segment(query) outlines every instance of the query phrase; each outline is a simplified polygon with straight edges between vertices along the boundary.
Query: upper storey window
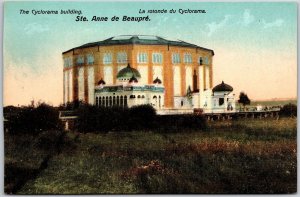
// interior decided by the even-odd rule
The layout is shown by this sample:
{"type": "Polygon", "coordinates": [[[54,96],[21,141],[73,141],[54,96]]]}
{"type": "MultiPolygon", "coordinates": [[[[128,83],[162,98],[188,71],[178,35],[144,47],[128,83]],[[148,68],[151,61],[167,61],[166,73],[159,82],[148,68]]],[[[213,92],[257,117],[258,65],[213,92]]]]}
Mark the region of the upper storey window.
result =
{"type": "Polygon", "coordinates": [[[84,57],[83,56],[79,56],[78,58],[77,56],[76,64],[79,65],[83,65],[84,63],[84,57]]]}
{"type": "Polygon", "coordinates": [[[172,55],[172,63],[175,64],[180,63],[180,54],[179,53],[175,53],[173,54],[172,55]]]}
{"type": "Polygon", "coordinates": [[[204,64],[208,65],[209,63],[209,58],[208,57],[204,57],[204,64]]]}
{"type": "Polygon", "coordinates": [[[162,60],[163,58],[161,53],[153,53],[152,56],[152,62],[156,64],[161,64],[162,62],[162,60]]]}
{"type": "Polygon", "coordinates": [[[104,53],[103,60],[103,64],[111,64],[112,62],[112,53],[104,53]]]}
{"type": "Polygon", "coordinates": [[[138,53],[138,63],[147,63],[148,62],[148,58],[147,53],[138,53]]]}
{"type": "Polygon", "coordinates": [[[72,58],[70,57],[66,58],[64,58],[64,67],[71,67],[73,63],[72,60],[72,58]]]}
{"type": "Polygon", "coordinates": [[[94,56],[92,54],[88,54],[87,57],[87,64],[94,64],[94,56]]]}
{"type": "Polygon", "coordinates": [[[192,63],[192,55],[187,53],[185,54],[184,55],[184,63],[192,63]]]}
{"type": "Polygon", "coordinates": [[[117,55],[117,63],[127,63],[127,56],[126,52],[119,52],[117,55]]]}

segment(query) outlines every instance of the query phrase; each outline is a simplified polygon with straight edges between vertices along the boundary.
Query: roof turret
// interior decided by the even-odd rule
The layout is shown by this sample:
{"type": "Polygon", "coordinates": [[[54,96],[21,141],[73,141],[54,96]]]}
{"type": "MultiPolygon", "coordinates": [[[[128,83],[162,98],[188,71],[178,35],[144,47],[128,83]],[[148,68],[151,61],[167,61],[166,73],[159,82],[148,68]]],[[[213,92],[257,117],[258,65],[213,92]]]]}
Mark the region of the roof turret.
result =
{"type": "Polygon", "coordinates": [[[106,84],[104,80],[102,78],[98,81],[98,85],[105,85],[106,84]]]}
{"type": "Polygon", "coordinates": [[[133,76],[135,76],[137,78],[141,78],[141,76],[138,70],[134,68],[131,67],[129,63],[128,66],[120,70],[117,75],[117,78],[129,78],[133,76]]]}
{"type": "Polygon", "coordinates": [[[155,84],[161,84],[162,82],[158,77],[152,82],[155,84]]]}
{"type": "Polygon", "coordinates": [[[224,81],[222,81],[222,83],[216,86],[211,90],[214,92],[220,92],[229,91],[229,92],[233,91],[233,90],[232,86],[229,85],[224,83],[224,81]]]}
{"type": "Polygon", "coordinates": [[[136,83],[139,81],[137,79],[134,75],[130,78],[129,83],[135,82],[136,83]]]}

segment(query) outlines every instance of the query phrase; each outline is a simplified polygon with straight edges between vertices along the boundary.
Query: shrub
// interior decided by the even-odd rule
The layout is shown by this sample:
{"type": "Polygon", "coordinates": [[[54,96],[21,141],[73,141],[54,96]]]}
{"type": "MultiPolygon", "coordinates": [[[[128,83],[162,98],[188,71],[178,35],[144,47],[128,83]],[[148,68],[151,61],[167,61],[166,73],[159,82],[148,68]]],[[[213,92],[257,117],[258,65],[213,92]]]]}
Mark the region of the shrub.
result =
{"type": "Polygon", "coordinates": [[[155,109],[149,105],[141,105],[130,108],[112,107],[108,108],[100,107],[100,108],[88,104],[84,104],[79,107],[77,111],[78,119],[75,125],[79,132],[97,132],[120,131],[147,130],[155,129],[164,132],[172,132],[188,130],[195,129],[202,129],[206,128],[206,119],[202,116],[190,114],[191,115],[163,115],[165,116],[156,115],[155,109]]]}
{"type": "Polygon", "coordinates": [[[9,118],[8,129],[13,133],[23,133],[34,134],[47,130],[56,129],[60,129],[62,128],[62,124],[60,120],[59,119],[59,113],[57,109],[44,103],[40,103],[36,108],[32,107],[22,107],[19,111],[9,118]]]}
{"type": "Polygon", "coordinates": [[[76,124],[78,131],[83,132],[104,132],[121,130],[122,131],[126,131],[138,129],[143,129],[150,128],[153,123],[155,116],[155,111],[152,106],[144,105],[138,106],[130,108],[113,107],[109,108],[98,107],[87,104],[83,104],[78,108],[77,112],[78,116],[78,120],[76,124]]]}
{"type": "Polygon", "coordinates": [[[129,109],[129,114],[128,121],[131,128],[130,128],[131,130],[138,129],[150,129],[154,127],[154,124],[156,113],[155,109],[152,106],[148,105],[142,105],[138,106],[135,106],[129,109]]]}
{"type": "Polygon", "coordinates": [[[294,104],[289,103],[289,104],[284,105],[281,109],[280,111],[280,115],[288,117],[297,117],[297,106],[294,104]]]}

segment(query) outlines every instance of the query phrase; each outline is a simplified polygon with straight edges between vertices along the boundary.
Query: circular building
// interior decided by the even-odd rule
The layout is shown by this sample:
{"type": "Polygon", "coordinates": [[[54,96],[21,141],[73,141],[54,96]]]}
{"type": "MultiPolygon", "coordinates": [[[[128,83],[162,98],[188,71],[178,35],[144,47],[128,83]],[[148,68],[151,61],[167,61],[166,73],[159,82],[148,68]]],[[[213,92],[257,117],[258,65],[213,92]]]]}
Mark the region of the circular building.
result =
{"type": "Polygon", "coordinates": [[[124,35],[109,38],[101,41],[89,43],[73,48],[62,53],[64,65],[64,103],[70,102],[76,100],[81,100],[95,105],[95,87],[100,83],[104,82],[108,85],[115,85],[122,81],[126,81],[132,78],[142,84],[153,84],[156,78],[160,79],[160,83],[165,87],[163,108],[184,108],[187,93],[189,86],[194,94],[212,88],[213,76],[213,50],[205,48],[179,40],[172,40],[157,36],[139,35],[124,35]],[[134,72],[134,76],[130,75],[134,72]]]}

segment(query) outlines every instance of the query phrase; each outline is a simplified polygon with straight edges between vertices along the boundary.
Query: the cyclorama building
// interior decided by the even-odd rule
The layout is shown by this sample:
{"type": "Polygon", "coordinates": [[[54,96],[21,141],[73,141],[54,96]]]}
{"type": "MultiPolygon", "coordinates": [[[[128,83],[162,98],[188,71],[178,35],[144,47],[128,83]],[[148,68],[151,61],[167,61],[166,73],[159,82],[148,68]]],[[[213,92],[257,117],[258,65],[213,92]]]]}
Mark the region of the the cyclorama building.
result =
{"type": "Polygon", "coordinates": [[[213,50],[205,48],[179,40],[170,40],[156,36],[127,35],[123,36],[112,37],[102,41],[90,43],[63,52],[64,70],[64,103],[70,102],[78,100],[99,106],[125,106],[130,107],[135,105],[148,104],[152,105],[160,114],[169,113],[187,113],[192,112],[196,109],[206,112],[231,112],[235,111],[235,104],[233,92],[233,88],[223,82],[217,86],[213,88],[213,58],[214,54],[213,50]]]}

